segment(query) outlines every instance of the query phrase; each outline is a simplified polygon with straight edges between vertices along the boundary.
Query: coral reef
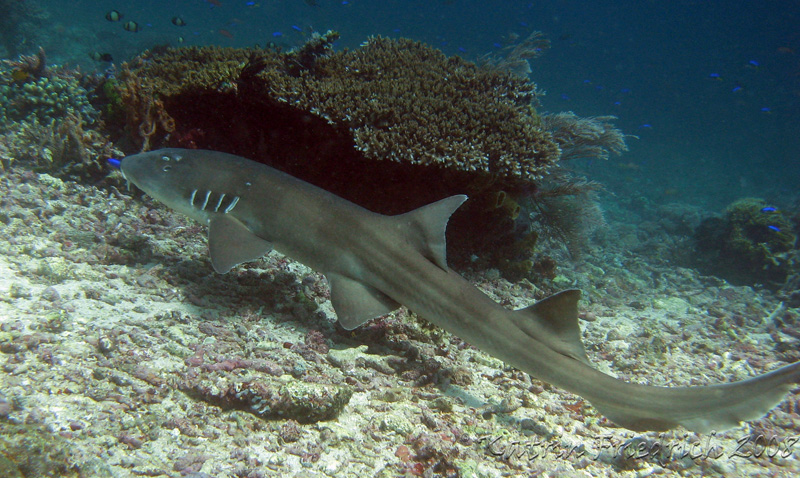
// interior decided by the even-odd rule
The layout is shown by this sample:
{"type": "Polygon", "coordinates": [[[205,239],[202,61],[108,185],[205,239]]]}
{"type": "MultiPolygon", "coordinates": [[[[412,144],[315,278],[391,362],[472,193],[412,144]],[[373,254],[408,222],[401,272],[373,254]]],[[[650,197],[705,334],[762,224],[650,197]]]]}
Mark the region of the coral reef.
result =
{"type": "Polygon", "coordinates": [[[0,123],[36,118],[39,122],[49,122],[55,119],[59,119],[68,114],[81,114],[88,117],[96,115],[89,101],[87,91],[81,87],[78,80],[73,77],[64,78],[43,76],[23,82],[0,83],[0,123]]]}
{"type": "Polygon", "coordinates": [[[22,56],[17,60],[4,61],[0,71],[0,163],[5,170],[10,169],[14,163],[26,165],[35,170],[63,176],[70,175],[94,181],[101,180],[106,174],[105,159],[122,154],[113,145],[98,120],[99,113],[92,104],[93,92],[97,86],[94,76],[84,76],[78,71],[58,66],[48,67],[44,51],[40,49],[36,55],[22,56]]]}
{"type": "MultiPolygon", "coordinates": [[[[489,263],[501,257],[497,243],[516,243],[526,236],[528,209],[493,205],[501,192],[508,201],[502,204],[523,204],[539,180],[557,170],[563,148],[554,137],[555,121],[546,126],[535,110],[538,92],[532,82],[496,66],[478,66],[457,57],[449,58],[434,48],[406,39],[372,38],[356,50],[333,52],[331,44],[338,34],[331,32],[313,37],[306,45],[294,51],[217,48],[180,48],[146,52],[121,68],[116,85],[120,107],[111,108],[120,114],[104,116],[130,151],[169,146],[220,150],[262,161],[384,215],[401,213],[453,194],[467,193],[472,199],[451,219],[447,235],[463,248],[451,251],[450,260],[466,264],[474,254],[488,257],[489,263]]],[[[574,115],[558,124],[570,124],[570,134],[581,134],[583,153],[593,152],[603,157],[624,150],[624,136],[608,124],[609,117],[582,120],[574,115]]],[[[527,60],[545,44],[536,35],[521,45],[515,56],[527,60]]],[[[530,252],[527,245],[516,250],[530,252]]]]}
{"type": "Polygon", "coordinates": [[[15,163],[24,165],[36,171],[93,181],[103,179],[107,174],[105,159],[124,155],[110,141],[106,135],[96,129],[88,128],[81,115],[69,114],[62,119],[43,123],[36,120],[17,123],[7,132],[0,134],[0,163],[5,170],[10,169],[15,163]]]}
{"type": "MultiPolygon", "coordinates": [[[[307,129],[318,129],[327,136],[335,135],[343,145],[360,153],[365,159],[382,161],[389,160],[403,164],[433,166],[478,175],[527,181],[541,178],[559,158],[559,149],[541,128],[532,104],[536,96],[535,85],[505,73],[483,69],[458,58],[448,58],[437,50],[414,41],[373,38],[356,50],[312,56],[305,47],[295,53],[208,48],[171,49],[162,54],[148,54],[135,61],[119,75],[125,84],[124,101],[137,110],[155,93],[178,124],[178,135],[196,127],[206,127],[198,116],[203,103],[192,108],[189,102],[196,100],[206,103],[232,102],[226,110],[243,103],[251,110],[259,108],[261,117],[284,113],[286,122],[298,122],[307,129]],[[250,66],[253,54],[257,56],[258,72],[254,74],[250,66]]],[[[237,145],[219,144],[254,153],[271,153],[276,147],[257,143],[271,139],[262,132],[236,133],[237,145]],[[247,139],[245,133],[260,135],[247,139]]],[[[135,135],[141,128],[133,124],[129,131],[135,135]]],[[[264,123],[261,130],[277,127],[264,123]]],[[[312,157],[294,159],[308,163],[312,157]]],[[[221,142],[224,137],[205,140],[221,142]]],[[[235,126],[245,126],[240,118],[235,126]]]]}
{"type": "Polygon", "coordinates": [[[779,287],[797,267],[794,258],[797,238],[791,221],[779,210],[768,205],[764,200],[755,198],[744,198],[731,204],[721,217],[713,217],[703,220],[695,230],[694,237],[696,244],[696,260],[698,268],[706,273],[718,276],[737,284],[761,284],[772,287],[779,287]]]}

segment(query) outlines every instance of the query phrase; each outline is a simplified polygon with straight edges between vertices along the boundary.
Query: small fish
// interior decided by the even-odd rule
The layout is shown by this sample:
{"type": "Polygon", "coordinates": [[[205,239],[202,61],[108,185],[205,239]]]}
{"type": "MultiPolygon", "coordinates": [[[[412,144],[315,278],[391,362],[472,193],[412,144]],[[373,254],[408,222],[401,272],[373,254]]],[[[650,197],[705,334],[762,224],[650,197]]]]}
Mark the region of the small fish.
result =
{"type": "Polygon", "coordinates": [[[767,227],[772,230],[776,232],[780,232],[781,230],[778,226],[772,225],[768,225],[767,227]]]}
{"type": "Polygon", "coordinates": [[[109,53],[105,53],[93,52],[89,54],[89,56],[92,60],[104,62],[113,62],[113,58],[111,54],[109,53]]]}
{"type": "Polygon", "coordinates": [[[21,69],[15,69],[11,74],[13,80],[20,83],[25,81],[26,80],[31,76],[28,72],[21,69]]]}
{"type": "Polygon", "coordinates": [[[771,113],[771,108],[767,107],[762,107],[760,110],[761,112],[766,113],[771,113]]]}
{"type": "Polygon", "coordinates": [[[107,20],[111,22],[116,22],[121,20],[123,16],[121,13],[115,10],[110,10],[112,11],[107,12],[105,16],[106,20],[107,20]]]}
{"type": "Polygon", "coordinates": [[[720,74],[718,73],[710,73],[708,76],[708,78],[716,80],[722,80],[722,78],[720,74]]]}
{"type": "Polygon", "coordinates": [[[774,212],[778,210],[774,207],[769,206],[761,209],[761,212],[774,212]]]}
{"type": "Polygon", "coordinates": [[[127,31],[136,33],[136,32],[140,31],[140,27],[139,27],[138,23],[137,23],[133,21],[129,21],[124,24],[123,28],[127,31]]]}
{"type": "Polygon", "coordinates": [[[308,6],[315,7],[319,7],[320,5],[319,1],[317,0],[304,0],[304,1],[308,6]]]}
{"type": "Polygon", "coordinates": [[[176,41],[179,43],[184,43],[185,40],[184,37],[180,36],[178,37],[177,37],[176,41]]]}
{"type": "Polygon", "coordinates": [[[732,88],[732,92],[736,93],[737,92],[741,91],[743,89],[742,87],[737,85],[732,88]]]}
{"type": "Polygon", "coordinates": [[[229,31],[224,29],[221,29],[217,32],[221,35],[227,38],[233,38],[233,34],[229,31]]]}
{"type": "Polygon", "coordinates": [[[186,22],[179,16],[175,16],[171,19],[171,23],[177,26],[181,27],[186,26],[186,22]]]}

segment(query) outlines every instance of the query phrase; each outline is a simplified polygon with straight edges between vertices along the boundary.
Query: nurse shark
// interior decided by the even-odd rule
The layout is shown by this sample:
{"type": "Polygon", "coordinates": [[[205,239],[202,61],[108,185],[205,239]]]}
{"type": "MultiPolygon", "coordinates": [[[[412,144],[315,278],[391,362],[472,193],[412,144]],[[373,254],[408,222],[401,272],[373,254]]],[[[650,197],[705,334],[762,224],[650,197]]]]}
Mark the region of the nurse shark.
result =
{"type": "Polygon", "coordinates": [[[445,232],[450,215],[468,198],[463,195],[452,196],[394,217],[374,213],[324,190],[265,165],[219,151],[164,149],[124,157],[119,167],[126,178],[156,200],[208,226],[208,243],[213,269],[224,274],[240,263],[255,260],[274,249],[324,274],[329,282],[333,307],[342,326],[349,330],[404,305],[420,316],[533,377],[580,395],[614,423],[634,431],[665,430],[681,426],[696,432],[722,431],[761,417],[780,402],[800,377],[800,361],[743,381],[702,386],[664,387],[628,383],[596,370],[590,364],[581,341],[578,320],[579,290],[565,290],[518,311],[502,307],[447,266],[445,232]]]}

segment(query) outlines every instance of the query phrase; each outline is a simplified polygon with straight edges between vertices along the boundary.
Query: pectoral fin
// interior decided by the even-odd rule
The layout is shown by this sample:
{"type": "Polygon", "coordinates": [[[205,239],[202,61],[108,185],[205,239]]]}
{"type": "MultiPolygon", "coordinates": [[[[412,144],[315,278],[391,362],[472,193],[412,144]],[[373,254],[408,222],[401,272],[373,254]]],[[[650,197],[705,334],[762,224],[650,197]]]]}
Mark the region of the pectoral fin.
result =
{"type": "Polygon", "coordinates": [[[231,216],[221,214],[212,216],[209,223],[209,232],[208,239],[211,263],[217,273],[226,273],[234,267],[239,264],[257,259],[268,253],[272,248],[272,244],[253,234],[243,223],[231,216]]]}
{"type": "Polygon", "coordinates": [[[327,272],[326,276],[329,282],[331,290],[331,301],[340,323],[346,330],[351,330],[369,320],[387,314],[401,305],[376,289],[357,281],[341,275],[327,272]]]}

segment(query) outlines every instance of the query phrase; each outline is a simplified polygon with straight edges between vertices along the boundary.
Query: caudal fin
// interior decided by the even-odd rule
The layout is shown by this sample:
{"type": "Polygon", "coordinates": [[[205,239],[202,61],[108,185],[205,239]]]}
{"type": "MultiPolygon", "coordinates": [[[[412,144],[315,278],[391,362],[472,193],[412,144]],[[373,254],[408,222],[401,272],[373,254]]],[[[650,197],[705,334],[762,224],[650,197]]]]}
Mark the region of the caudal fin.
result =
{"type": "Polygon", "coordinates": [[[725,430],[739,426],[741,422],[760,418],[781,402],[794,384],[800,381],[800,362],[796,362],[773,371],[747,380],[710,386],[688,387],[657,387],[629,384],[624,386],[635,388],[625,393],[637,398],[633,404],[628,400],[589,400],[601,413],[620,426],[637,431],[653,430],[657,431],[670,429],[680,425],[692,431],[704,433],[725,430]]]}

